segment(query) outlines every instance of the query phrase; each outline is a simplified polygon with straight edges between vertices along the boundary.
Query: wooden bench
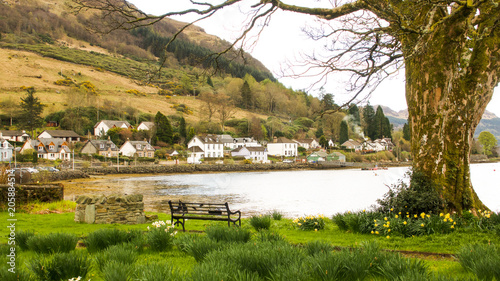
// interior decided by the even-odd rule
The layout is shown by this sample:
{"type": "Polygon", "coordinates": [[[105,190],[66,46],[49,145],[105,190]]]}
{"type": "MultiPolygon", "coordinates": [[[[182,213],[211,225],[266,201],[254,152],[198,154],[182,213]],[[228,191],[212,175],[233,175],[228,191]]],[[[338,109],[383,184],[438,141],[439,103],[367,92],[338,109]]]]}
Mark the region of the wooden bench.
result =
{"type": "Polygon", "coordinates": [[[227,202],[223,204],[207,203],[190,203],[178,201],[179,202],[173,202],[169,200],[169,204],[171,215],[171,223],[174,225],[181,224],[185,233],[185,223],[186,219],[204,220],[223,221],[227,221],[229,227],[232,222],[235,226],[238,221],[239,226],[241,226],[241,213],[239,210],[234,212],[230,211],[229,207],[227,202]],[[176,220],[174,223],[174,219],[176,220]]]}

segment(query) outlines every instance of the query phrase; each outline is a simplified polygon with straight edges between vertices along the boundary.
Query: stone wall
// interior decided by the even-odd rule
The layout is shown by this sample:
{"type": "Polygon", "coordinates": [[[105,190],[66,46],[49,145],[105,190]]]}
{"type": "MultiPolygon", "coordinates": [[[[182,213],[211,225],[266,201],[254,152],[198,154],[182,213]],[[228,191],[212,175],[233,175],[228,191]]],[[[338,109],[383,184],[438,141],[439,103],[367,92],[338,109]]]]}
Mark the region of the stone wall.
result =
{"type": "Polygon", "coordinates": [[[86,196],[85,195],[77,197],[76,201],[77,205],[75,212],[75,221],[77,222],[93,224],[140,224],[146,222],[144,211],[143,195],[133,195],[91,196],[86,196]]]}
{"type": "Polygon", "coordinates": [[[153,174],[158,173],[162,174],[175,173],[211,172],[228,172],[251,171],[261,171],[282,170],[305,169],[314,168],[314,165],[303,163],[285,164],[287,163],[277,163],[273,164],[216,164],[210,165],[211,164],[192,165],[163,165],[137,166],[132,166],[120,167],[119,170],[115,167],[109,167],[87,168],[82,170],[88,175],[102,174],[153,174]]]}
{"type": "MultiPolygon", "coordinates": [[[[37,201],[46,202],[59,201],[64,199],[64,188],[62,184],[43,184],[23,185],[15,185],[16,193],[15,199],[17,204],[21,204],[37,200],[37,201]]],[[[6,203],[7,201],[8,189],[9,185],[3,183],[0,187],[1,192],[0,195],[0,203],[6,203]]]]}

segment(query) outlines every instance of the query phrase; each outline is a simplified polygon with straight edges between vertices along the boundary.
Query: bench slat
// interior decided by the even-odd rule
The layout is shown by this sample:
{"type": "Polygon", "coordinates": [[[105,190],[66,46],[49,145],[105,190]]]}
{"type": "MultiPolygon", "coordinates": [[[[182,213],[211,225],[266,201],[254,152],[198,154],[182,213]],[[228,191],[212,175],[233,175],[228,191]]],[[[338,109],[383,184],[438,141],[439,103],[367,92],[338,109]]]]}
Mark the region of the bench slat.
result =
{"type": "Polygon", "coordinates": [[[209,203],[198,203],[188,202],[190,203],[180,201],[176,202],[168,201],[169,205],[171,214],[171,220],[173,225],[181,224],[183,228],[183,231],[185,231],[184,224],[186,219],[208,220],[221,221],[227,221],[229,227],[231,222],[234,224],[238,223],[241,227],[241,214],[240,210],[232,212],[229,208],[228,203],[223,204],[209,203]],[[231,218],[231,215],[236,216],[236,218],[231,218]],[[176,221],[174,224],[174,218],[176,221]]]}

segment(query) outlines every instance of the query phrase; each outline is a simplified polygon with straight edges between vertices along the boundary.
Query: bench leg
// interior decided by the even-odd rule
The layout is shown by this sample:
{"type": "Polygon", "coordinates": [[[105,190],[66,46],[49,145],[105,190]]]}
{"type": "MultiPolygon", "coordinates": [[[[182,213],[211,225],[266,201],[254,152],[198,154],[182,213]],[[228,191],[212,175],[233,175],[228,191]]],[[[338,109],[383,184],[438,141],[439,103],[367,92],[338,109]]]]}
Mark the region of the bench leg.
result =
{"type": "Polygon", "coordinates": [[[180,219],[177,218],[175,223],[171,223],[175,226],[179,224],[182,225],[183,231],[184,233],[185,231],[184,223],[185,223],[184,219],[183,218],[181,223],[180,219]]]}

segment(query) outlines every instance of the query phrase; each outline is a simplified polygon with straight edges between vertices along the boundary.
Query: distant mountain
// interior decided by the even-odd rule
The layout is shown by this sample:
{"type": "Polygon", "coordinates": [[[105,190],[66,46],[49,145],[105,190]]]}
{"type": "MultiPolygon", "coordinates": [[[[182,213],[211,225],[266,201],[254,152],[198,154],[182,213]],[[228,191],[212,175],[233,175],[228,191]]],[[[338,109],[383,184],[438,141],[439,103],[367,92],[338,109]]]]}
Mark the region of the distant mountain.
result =
{"type": "MultiPolygon", "coordinates": [[[[500,118],[493,113],[486,110],[473,136],[477,138],[482,131],[488,131],[491,133],[500,141],[500,118]]],[[[394,127],[394,129],[398,129],[402,128],[405,123],[407,123],[408,113],[407,109],[398,111],[393,110],[386,106],[381,106],[384,113],[394,127]]],[[[378,105],[375,105],[374,108],[377,108],[378,105]]]]}

